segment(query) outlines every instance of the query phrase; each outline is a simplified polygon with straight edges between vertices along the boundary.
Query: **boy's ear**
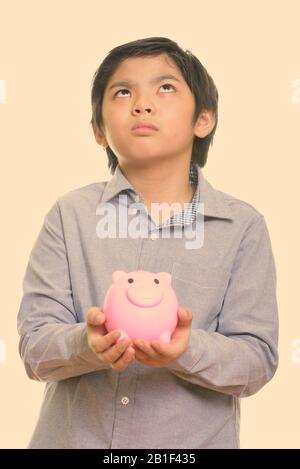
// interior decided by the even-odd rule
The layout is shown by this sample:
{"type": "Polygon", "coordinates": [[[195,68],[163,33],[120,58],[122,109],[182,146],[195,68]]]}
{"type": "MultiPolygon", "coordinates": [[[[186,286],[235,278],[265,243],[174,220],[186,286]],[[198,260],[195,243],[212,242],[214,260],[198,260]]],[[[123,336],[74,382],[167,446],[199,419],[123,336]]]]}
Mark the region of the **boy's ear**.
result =
{"type": "Polygon", "coordinates": [[[200,114],[194,126],[194,133],[197,137],[202,138],[203,138],[210,134],[214,127],[216,122],[216,120],[215,116],[213,112],[208,110],[203,110],[200,114]]]}
{"type": "Polygon", "coordinates": [[[109,145],[108,144],[106,140],[105,136],[101,131],[96,128],[94,124],[92,124],[92,126],[95,138],[97,143],[105,148],[109,145]]]}

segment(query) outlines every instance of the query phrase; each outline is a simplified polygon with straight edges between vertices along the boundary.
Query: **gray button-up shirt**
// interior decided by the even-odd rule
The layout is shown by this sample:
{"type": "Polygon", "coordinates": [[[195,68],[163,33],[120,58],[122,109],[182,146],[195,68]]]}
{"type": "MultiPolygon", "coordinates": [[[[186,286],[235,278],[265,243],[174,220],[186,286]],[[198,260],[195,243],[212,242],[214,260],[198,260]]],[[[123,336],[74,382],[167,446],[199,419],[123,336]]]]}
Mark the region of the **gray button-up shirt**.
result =
{"type": "Polygon", "coordinates": [[[148,213],[142,197],[126,179],[119,166],[110,181],[94,183],[69,192],[58,198],[46,215],[43,225],[31,252],[23,283],[23,295],[18,315],[19,349],[28,376],[32,379],[46,382],[43,402],[38,421],[28,448],[187,448],[239,448],[240,398],[254,394],[272,378],[278,365],[278,316],[276,294],[276,273],[271,244],[264,216],[248,203],[215,189],[204,177],[200,166],[190,165],[190,181],[197,176],[192,208],[197,200],[203,208],[177,213],[173,221],[157,226],[148,213]],[[129,272],[144,270],[156,273],[166,271],[172,274],[172,285],[177,295],[179,305],[193,310],[193,318],[189,348],[175,361],[165,368],[151,368],[135,360],[121,374],[102,362],[88,347],[85,320],[87,310],[93,306],[101,306],[115,270],[129,272]],[[102,208],[109,204],[119,213],[136,205],[131,196],[140,196],[138,200],[144,219],[150,221],[146,234],[138,237],[104,236],[102,208]],[[182,232],[185,223],[199,231],[204,226],[204,240],[200,247],[187,249],[185,236],[176,236],[176,229],[182,232]],[[169,237],[161,237],[165,229],[169,229],[169,237]]]}

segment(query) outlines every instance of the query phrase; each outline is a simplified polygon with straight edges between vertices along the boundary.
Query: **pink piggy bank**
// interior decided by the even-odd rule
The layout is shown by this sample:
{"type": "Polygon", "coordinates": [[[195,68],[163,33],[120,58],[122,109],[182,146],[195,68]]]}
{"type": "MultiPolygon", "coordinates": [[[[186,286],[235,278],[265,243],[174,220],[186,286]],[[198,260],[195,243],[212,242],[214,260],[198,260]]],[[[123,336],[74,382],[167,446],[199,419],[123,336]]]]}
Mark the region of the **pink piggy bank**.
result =
{"type": "Polygon", "coordinates": [[[103,311],[106,317],[105,326],[108,331],[117,330],[121,330],[121,335],[117,342],[126,337],[135,340],[139,338],[144,339],[149,341],[158,339],[163,342],[169,343],[172,334],[176,327],[178,320],[178,303],[176,295],[171,285],[171,275],[167,272],[154,273],[140,270],[127,273],[123,271],[114,271],[112,275],[112,284],[108,290],[105,297],[103,307],[103,311]]]}

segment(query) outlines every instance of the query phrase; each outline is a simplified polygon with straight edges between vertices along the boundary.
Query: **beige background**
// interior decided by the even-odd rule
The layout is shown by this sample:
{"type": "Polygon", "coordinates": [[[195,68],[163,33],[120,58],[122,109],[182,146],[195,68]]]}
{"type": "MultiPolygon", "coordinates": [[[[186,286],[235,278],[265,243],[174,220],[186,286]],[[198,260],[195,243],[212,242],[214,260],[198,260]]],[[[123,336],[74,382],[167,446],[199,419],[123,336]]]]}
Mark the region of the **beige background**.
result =
{"type": "Polygon", "coordinates": [[[6,344],[6,362],[0,364],[0,448],[26,448],[37,419],[45,384],[29,380],[18,355],[18,337],[16,329],[16,317],[22,293],[22,282],[30,251],[41,227],[44,216],[58,196],[83,185],[110,178],[105,151],[96,144],[90,125],[90,88],[93,73],[110,49],[122,43],[149,36],[167,36],[197,55],[214,79],[220,93],[219,124],[204,172],[205,177],[217,188],[244,200],[256,207],[266,218],[271,238],[277,268],[280,321],[280,365],[274,379],[255,395],[242,400],[241,448],[299,448],[300,394],[300,372],[299,257],[299,193],[300,63],[299,0],[271,1],[226,0],[212,1],[120,1],[109,2],[85,0],[28,0],[0,1],[0,80],[7,91],[0,101],[1,208],[1,302],[0,339],[6,344]]]}

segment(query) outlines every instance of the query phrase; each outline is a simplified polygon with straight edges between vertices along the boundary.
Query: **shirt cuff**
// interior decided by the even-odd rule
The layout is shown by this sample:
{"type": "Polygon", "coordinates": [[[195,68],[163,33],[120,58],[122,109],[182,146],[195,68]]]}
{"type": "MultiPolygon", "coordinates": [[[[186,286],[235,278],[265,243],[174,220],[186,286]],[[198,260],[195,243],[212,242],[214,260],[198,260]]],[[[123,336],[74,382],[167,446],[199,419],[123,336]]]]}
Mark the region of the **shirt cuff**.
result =
{"type": "Polygon", "coordinates": [[[191,333],[189,345],[186,351],[176,360],[170,363],[167,367],[168,369],[181,372],[190,373],[194,366],[198,363],[202,356],[204,352],[204,350],[199,339],[199,331],[193,330],[192,329],[191,333]]]}
{"type": "Polygon", "coordinates": [[[97,356],[90,348],[88,344],[86,323],[80,323],[76,326],[78,327],[78,331],[77,353],[75,353],[75,358],[83,367],[91,368],[91,371],[95,370],[96,371],[103,369],[111,369],[110,365],[101,361],[97,356]]]}

